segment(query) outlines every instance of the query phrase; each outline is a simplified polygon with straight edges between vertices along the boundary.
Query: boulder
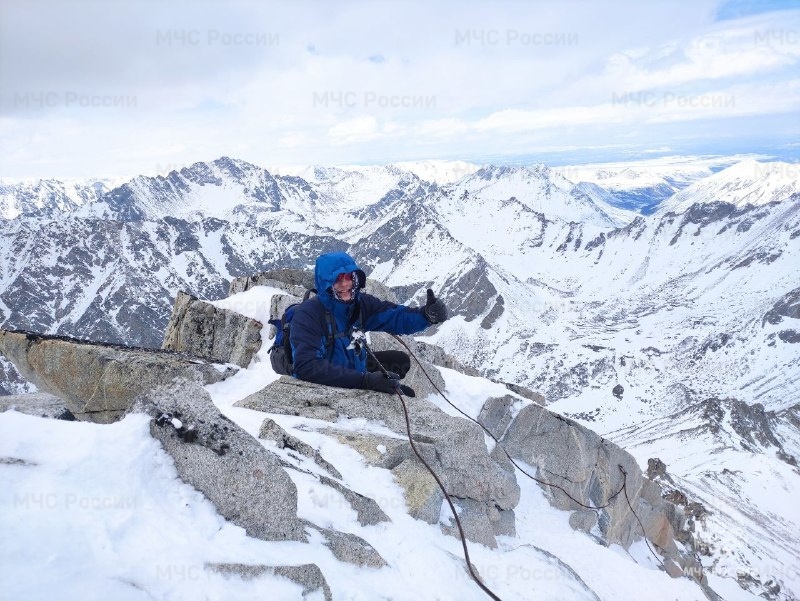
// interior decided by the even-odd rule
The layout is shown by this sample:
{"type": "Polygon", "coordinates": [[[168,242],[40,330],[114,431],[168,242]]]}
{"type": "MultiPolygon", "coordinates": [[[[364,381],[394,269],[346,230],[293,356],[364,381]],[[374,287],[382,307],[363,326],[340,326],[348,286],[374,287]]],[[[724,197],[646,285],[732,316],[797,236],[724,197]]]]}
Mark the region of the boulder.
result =
{"type": "Polygon", "coordinates": [[[545,399],[543,395],[524,386],[517,384],[505,382],[498,382],[505,385],[507,389],[540,405],[545,405],[545,399]]]}
{"type": "Polygon", "coordinates": [[[245,580],[251,580],[262,576],[266,574],[280,576],[288,579],[302,587],[302,599],[313,597],[317,598],[316,593],[321,592],[325,601],[332,601],[332,594],[329,586],[320,568],[315,564],[306,564],[294,566],[277,566],[251,565],[235,563],[205,563],[205,569],[227,576],[237,576],[245,580]]]}
{"type": "Polygon", "coordinates": [[[510,395],[506,395],[502,397],[494,397],[487,399],[483,406],[477,419],[477,421],[487,429],[497,439],[501,438],[512,420],[511,408],[518,399],[510,395]]]}
{"type": "Polygon", "coordinates": [[[30,393],[26,394],[3,396],[0,400],[0,412],[13,410],[26,414],[40,417],[72,421],[76,419],[74,415],[67,408],[63,400],[58,397],[44,393],[30,393]]]}
{"type": "MultiPolygon", "coordinates": [[[[596,525],[605,544],[617,543],[626,548],[644,535],[662,554],[682,567],[695,564],[695,559],[687,552],[680,551],[675,542],[675,530],[684,528],[685,518],[682,510],[663,498],[659,484],[645,478],[635,459],[626,451],[576,422],[553,413],[538,405],[532,404],[523,408],[508,428],[500,442],[510,456],[537,468],[537,478],[564,489],[572,498],[554,486],[541,485],[553,505],[561,509],[575,511],[569,522],[575,528],[589,532],[596,525]],[[598,510],[596,520],[589,516],[589,510],[574,501],[597,508],[608,503],[607,507],[598,510]]],[[[695,578],[702,582],[703,576],[701,570],[695,578]]]]}
{"type": "MultiPolygon", "coordinates": [[[[397,434],[399,438],[383,437],[355,432],[341,432],[339,440],[360,451],[368,462],[392,469],[406,493],[406,499],[411,514],[426,521],[437,521],[443,497],[437,486],[431,486],[432,479],[414,455],[407,440],[405,419],[399,400],[395,396],[370,391],[341,389],[318,385],[287,377],[282,377],[262,390],[238,402],[236,406],[273,413],[303,416],[334,422],[345,417],[365,419],[381,423],[397,434]],[[377,449],[385,447],[382,453],[377,449]]],[[[448,415],[420,396],[406,400],[415,443],[444,483],[449,496],[476,502],[480,505],[464,503],[466,510],[471,511],[480,506],[473,520],[482,522],[482,527],[471,532],[481,532],[478,542],[486,542],[485,532],[494,530],[489,517],[490,511],[510,510],[518,503],[520,491],[513,473],[488,453],[481,427],[468,420],[448,415]]],[[[332,426],[326,432],[337,429],[332,426]]]]}
{"type": "Polygon", "coordinates": [[[297,518],[297,491],[295,485],[282,468],[278,457],[266,449],[254,438],[219,412],[205,389],[189,381],[148,391],[139,397],[129,412],[144,413],[151,417],[150,431],[173,459],[180,479],[198,490],[213,503],[223,517],[244,529],[248,535],[265,540],[306,540],[304,523],[297,518]]]}
{"type": "Polygon", "coordinates": [[[230,310],[221,308],[180,291],[175,300],[173,311],[166,329],[162,349],[181,352],[219,363],[232,363],[246,368],[262,345],[261,334],[262,326],[260,322],[230,310]]]}
{"type": "MultiPolygon", "coordinates": [[[[439,522],[444,495],[435,480],[427,469],[415,458],[410,457],[391,470],[397,482],[403,489],[408,513],[413,517],[431,524],[435,524],[439,522]]],[[[431,465],[436,470],[439,465],[431,465]]],[[[431,463],[427,456],[425,460],[431,463]]]]}
{"type": "Polygon", "coordinates": [[[318,476],[321,483],[332,488],[342,494],[346,500],[357,513],[357,519],[362,526],[373,525],[383,522],[390,521],[389,517],[384,513],[376,501],[352,490],[348,488],[339,482],[325,476],[318,476]]]}
{"type": "Polygon", "coordinates": [[[325,460],[317,450],[295,437],[291,435],[282,428],[272,419],[266,418],[262,424],[259,433],[259,439],[271,440],[275,442],[278,448],[287,448],[311,459],[321,468],[331,475],[336,478],[341,479],[341,475],[335,467],[325,460]]]}
{"type": "Polygon", "coordinates": [[[324,537],[323,544],[328,547],[337,560],[363,567],[381,568],[388,565],[376,550],[367,542],[354,534],[336,531],[318,526],[304,520],[306,526],[319,532],[324,537]]]}
{"type": "Polygon", "coordinates": [[[169,351],[138,348],[18,331],[0,330],[0,352],[13,362],[22,375],[42,391],[59,396],[76,418],[100,423],[109,423],[117,420],[128,410],[136,398],[145,392],[179,379],[208,384],[220,381],[236,372],[235,368],[218,365],[182,354],[169,351]]]}
{"type": "MultiPolygon", "coordinates": [[[[318,466],[338,480],[343,478],[336,468],[324,459],[319,452],[306,443],[291,435],[278,425],[274,420],[267,418],[262,424],[259,434],[259,438],[273,440],[279,448],[292,450],[313,460],[318,466]]],[[[356,512],[358,521],[362,525],[372,525],[389,520],[388,516],[383,512],[375,501],[350,489],[338,481],[323,475],[313,474],[323,484],[339,492],[356,512]]]]}
{"type": "MultiPolygon", "coordinates": [[[[465,536],[468,540],[482,544],[490,548],[497,548],[497,543],[495,539],[495,533],[487,514],[487,506],[470,499],[451,498],[455,507],[465,536]]],[[[447,523],[442,526],[442,531],[459,539],[461,537],[451,511],[448,505],[446,511],[447,523]]]]}

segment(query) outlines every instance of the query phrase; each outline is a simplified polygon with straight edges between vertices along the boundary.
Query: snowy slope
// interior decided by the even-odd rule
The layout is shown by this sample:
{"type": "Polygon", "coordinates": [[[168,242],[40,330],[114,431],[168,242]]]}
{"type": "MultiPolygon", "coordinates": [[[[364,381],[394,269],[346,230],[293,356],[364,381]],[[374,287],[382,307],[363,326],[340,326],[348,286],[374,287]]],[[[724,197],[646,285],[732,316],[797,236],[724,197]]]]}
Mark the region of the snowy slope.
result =
{"type": "MultiPolygon", "coordinates": [[[[792,426],[761,408],[730,400],[708,399],[691,403],[672,415],[638,426],[634,426],[606,434],[644,462],[655,456],[666,463],[669,476],[666,489],[679,491],[691,502],[703,505],[694,529],[704,566],[712,568],[717,574],[736,579],[745,587],[771,598],[796,598],[800,592],[796,584],[800,577],[800,554],[797,549],[796,537],[800,527],[800,513],[796,501],[800,488],[797,468],[774,431],[777,424],[784,431],[792,426]],[[776,593],[776,584],[782,595],[776,593]]],[[[792,429],[795,438],[800,431],[795,425],[792,429]]]]}
{"type": "Polygon", "coordinates": [[[680,213],[697,203],[725,202],[741,207],[748,204],[757,206],[775,202],[782,202],[800,191],[800,164],[777,162],[764,163],[749,159],[740,162],[694,184],[677,193],[659,207],[659,213],[673,212],[680,213]]]}

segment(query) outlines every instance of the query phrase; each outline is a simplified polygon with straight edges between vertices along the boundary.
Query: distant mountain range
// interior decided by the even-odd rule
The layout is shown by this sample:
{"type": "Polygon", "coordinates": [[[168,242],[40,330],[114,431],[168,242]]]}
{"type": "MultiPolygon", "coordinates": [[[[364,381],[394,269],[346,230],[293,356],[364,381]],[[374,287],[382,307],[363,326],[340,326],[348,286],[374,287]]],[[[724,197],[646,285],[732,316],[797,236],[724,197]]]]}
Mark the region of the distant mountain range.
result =
{"type": "MultiPolygon", "coordinates": [[[[537,165],[519,167],[421,162],[359,168],[303,167],[280,175],[246,162],[225,157],[155,177],[140,176],[109,189],[101,181],[1,184],[0,197],[0,325],[15,328],[157,347],[178,289],[211,300],[225,295],[230,278],[278,267],[310,268],[320,252],[350,251],[371,276],[390,286],[407,302],[421,301],[427,286],[436,289],[455,316],[426,338],[488,376],[529,386],[542,393],[553,408],[628,446],[643,464],[655,455],[665,460],[681,493],[711,505],[731,502],[721,489],[735,490],[748,511],[717,508],[697,529],[708,540],[710,569],[768,574],[771,565],[798,577],[800,517],[790,507],[800,486],[794,459],[800,456],[797,401],[800,388],[800,207],[798,165],[745,160],[718,171],[704,163],[694,166],[585,170],[537,165]],[[762,418],[770,434],[756,445],[735,423],[762,418]],[[765,470],[776,485],[772,503],[759,498],[758,482],[765,470]],[[788,543],[775,546],[768,541],[775,531],[788,543]]],[[[0,359],[0,387],[11,393],[28,387],[5,360],[0,359]]],[[[756,593],[771,594],[765,577],[739,583],[756,593]]],[[[794,596],[800,595],[787,576],[782,585],[794,596]]]]}

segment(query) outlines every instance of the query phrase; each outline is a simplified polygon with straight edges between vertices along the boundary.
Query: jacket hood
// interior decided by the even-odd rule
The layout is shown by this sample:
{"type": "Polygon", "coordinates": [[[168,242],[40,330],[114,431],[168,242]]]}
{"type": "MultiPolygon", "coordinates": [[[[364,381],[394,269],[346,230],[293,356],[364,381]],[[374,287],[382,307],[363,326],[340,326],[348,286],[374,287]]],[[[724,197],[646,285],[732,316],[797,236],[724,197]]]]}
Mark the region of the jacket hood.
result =
{"type": "Polygon", "coordinates": [[[357,294],[364,288],[366,281],[365,273],[360,269],[352,258],[347,253],[341,252],[320,255],[316,261],[314,279],[316,289],[320,298],[326,306],[329,302],[336,302],[329,290],[339,275],[345,273],[355,272],[359,286],[357,294]]]}

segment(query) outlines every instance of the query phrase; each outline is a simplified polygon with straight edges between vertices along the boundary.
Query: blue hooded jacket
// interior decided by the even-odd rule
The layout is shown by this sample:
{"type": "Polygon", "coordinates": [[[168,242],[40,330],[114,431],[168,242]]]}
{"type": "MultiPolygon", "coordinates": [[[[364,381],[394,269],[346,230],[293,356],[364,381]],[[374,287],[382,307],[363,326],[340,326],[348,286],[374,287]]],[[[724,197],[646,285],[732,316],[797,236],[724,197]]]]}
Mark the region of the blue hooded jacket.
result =
{"type": "Polygon", "coordinates": [[[362,292],[366,281],[365,275],[347,253],[325,253],[317,259],[315,267],[315,285],[318,295],[303,302],[296,308],[290,330],[290,338],[294,368],[293,376],[310,382],[346,388],[362,388],[366,368],[366,350],[362,349],[360,353],[346,347],[351,343],[349,336],[352,324],[362,331],[381,331],[396,334],[410,334],[421,331],[430,325],[420,309],[397,305],[362,292]],[[353,302],[347,303],[336,300],[332,293],[333,283],[340,274],[355,272],[359,285],[353,302]],[[339,337],[335,338],[332,350],[326,349],[326,339],[330,332],[326,311],[333,316],[339,337]]]}

